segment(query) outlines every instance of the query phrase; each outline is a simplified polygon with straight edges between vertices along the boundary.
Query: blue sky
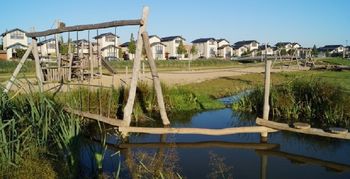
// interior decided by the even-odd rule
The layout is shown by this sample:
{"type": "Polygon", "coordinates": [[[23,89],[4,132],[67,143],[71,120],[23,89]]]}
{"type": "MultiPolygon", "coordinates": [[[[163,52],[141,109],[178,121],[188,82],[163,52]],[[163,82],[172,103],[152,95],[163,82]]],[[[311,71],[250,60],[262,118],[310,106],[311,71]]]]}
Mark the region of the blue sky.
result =
{"type": "MultiPolygon", "coordinates": [[[[6,0],[2,5],[2,15],[0,26],[0,33],[16,27],[28,31],[33,27],[38,31],[45,30],[52,27],[55,20],[59,19],[69,25],[93,23],[122,19],[132,19],[140,17],[142,7],[147,4],[150,8],[148,33],[161,36],[182,35],[189,42],[197,38],[206,37],[225,38],[232,43],[241,40],[256,40],[260,42],[274,44],[279,41],[295,41],[305,46],[332,44],[346,44],[346,40],[350,41],[350,0],[344,0],[230,0],[135,0],[23,0],[6,0]]],[[[130,32],[137,33],[137,27],[121,27],[116,30],[122,42],[129,40],[130,32]]],[[[99,32],[114,32],[114,29],[107,29],[99,32]]],[[[82,32],[79,36],[85,37],[87,33],[82,32]]],[[[93,36],[97,32],[91,32],[93,36]]]]}

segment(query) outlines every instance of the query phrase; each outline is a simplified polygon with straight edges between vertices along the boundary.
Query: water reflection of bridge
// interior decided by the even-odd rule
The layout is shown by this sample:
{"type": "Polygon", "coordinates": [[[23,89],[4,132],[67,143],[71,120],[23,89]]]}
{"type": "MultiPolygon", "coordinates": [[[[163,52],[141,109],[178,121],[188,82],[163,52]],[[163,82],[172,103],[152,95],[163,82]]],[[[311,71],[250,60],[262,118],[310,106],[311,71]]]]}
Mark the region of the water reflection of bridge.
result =
{"type": "Polygon", "coordinates": [[[287,159],[291,161],[291,163],[296,164],[314,165],[322,167],[338,172],[343,172],[350,171],[350,165],[335,162],[317,158],[296,154],[291,153],[280,150],[280,144],[262,143],[249,143],[231,142],[217,141],[195,142],[180,142],[178,143],[166,142],[166,135],[161,135],[160,142],[136,143],[125,143],[118,145],[108,145],[108,148],[115,150],[119,150],[125,158],[128,169],[132,173],[133,168],[135,168],[133,161],[133,156],[132,149],[141,148],[146,148],[157,149],[156,158],[164,162],[165,150],[168,149],[189,148],[187,149],[196,148],[220,148],[235,149],[254,150],[256,154],[260,157],[260,178],[267,179],[268,157],[277,157],[287,159]]]}

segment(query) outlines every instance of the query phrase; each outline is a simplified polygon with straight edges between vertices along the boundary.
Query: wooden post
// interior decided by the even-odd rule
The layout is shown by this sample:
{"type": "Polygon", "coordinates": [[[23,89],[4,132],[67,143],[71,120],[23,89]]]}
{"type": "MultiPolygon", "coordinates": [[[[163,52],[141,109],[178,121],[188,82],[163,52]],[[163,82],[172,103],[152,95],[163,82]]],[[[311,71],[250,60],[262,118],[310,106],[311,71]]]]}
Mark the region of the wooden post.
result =
{"type": "Polygon", "coordinates": [[[260,161],[261,159],[260,163],[261,167],[260,165],[261,169],[260,174],[261,179],[266,179],[267,177],[267,170],[268,160],[268,156],[263,154],[263,155],[260,156],[260,161]]]}
{"type": "Polygon", "coordinates": [[[23,65],[27,59],[29,55],[32,51],[33,47],[34,46],[30,45],[23,56],[12,75],[9,81],[8,81],[6,86],[3,92],[6,93],[10,90],[15,80],[23,65]]]}
{"type": "Polygon", "coordinates": [[[150,67],[153,80],[153,82],[157,97],[157,100],[161,116],[163,123],[163,125],[170,125],[170,122],[167,116],[162,91],[161,85],[156,67],[156,65],[152,55],[152,53],[149,41],[148,33],[146,31],[142,33],[142,36],[146,53],[150,67]]]}
{"type": "Polygon", "coordinates": [[[128,66],[126,66],[125,69],[125,79],[127,79],[128,71],[128,66]]]}
{"type": "MultiPolygon", "coordinates": [[[[145,76],[145,68],[144,59],[142,62],[142,77],[144,80],[145,76]]],[[[145,42],[144,41],[144,43],[145,43],[145,42]]]]}
{"type": "Polygon", "coordinates": [[[40,63],[39,55],[38,53],[37,42],[36,38],[32,38],[32,43],[33,47],[32,52],[35,60],[36,76],[38,81],[39,91],[42,92],[43,88],[43,75],[40,63]]]}
{"type": "MultiPolygon", "coordinates": [[[[268,120],[269,116],[269,112],[270,108],[269,103],[270,85],[270,78],[271,62],[272,64],[271,60],[269,60],[265,59],[265,79],[264,94],[264,98],[263,115],[263,119],[268,120]]],[[[266,132],[262,132],[261,135],[262,139],[267,138],[268,133],[266,132]]]]}
{"type": "Polygon", "coordinates": [[[89,42],[89,55],[90,69],[90,75],[92,80],[93,78],[93,70],[94,66],[93,68],[92,54],[93,56],[92,49],[92,44],[93,43],[89,42]]]}
{"type": "Polygon", "coordinates": [[[124,114],[123,118],[128,126],[130,125],[132,112],[134,104],[138,79],[140,68],[140,60],[141,60],[143,44],[142,39],[142,35],[141,35],[145,30],[147,25],[147,21],[149,10],[149,9],[146,5],[143,9],[142,16],[143,25],[140,25],[137,41],[136,48],[136,53],[135,58],[133,64],[133,69],[132,78],[130,84],[129,95],[126,106],[125,106],[124,110],[124,114]]]}
{"type": "MultiPolygon", "coordinates": [[[[58,69],[58,78],[60,81],[62,77],[61,62],[61,55],[59,49],[59,42],[58,38],[59,36],[57,32],[55,35],[55,40],[56,54],[58,69]]],[[[57,19],[56,24],[57,28],[59,28],[60,24],[60,23],[57,19]]]]}

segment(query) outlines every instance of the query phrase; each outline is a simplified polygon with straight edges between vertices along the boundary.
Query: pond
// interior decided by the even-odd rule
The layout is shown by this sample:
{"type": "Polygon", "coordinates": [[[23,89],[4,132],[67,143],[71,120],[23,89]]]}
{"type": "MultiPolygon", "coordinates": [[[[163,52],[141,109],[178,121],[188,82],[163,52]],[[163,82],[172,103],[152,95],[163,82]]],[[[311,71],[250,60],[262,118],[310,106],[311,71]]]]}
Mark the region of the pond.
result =
{"type": "MultiPolygon", "coordinates": [[[[159,135],[131,134],[128,142],[118,145],[119,141],[113,136],[109,136],[107,140],[109,144],[105,151],[102,163],[103,174],[110,175],[117,173],[122,178],[130,178],[140,176],[152,177],[151,173],[155,171],[169,177],[181,176],[187,178],[311,178],[350,178],[350,141],[316,137],[286,132],[269,133],[267,144],[260,142],[260,134],[240,134],[220,136],[190,135],[159,135]],[[270,146],[278,146],[273,148],[270,146]]],[[[171,116],[170,119],[179,119],[172,121],[172,127],[189,127],[219,129],[228,127],[249,126],[255,125],[255,116],[250,114],[240,114],[229,108],[207,111],[193,114],[185,113],[175,118],[171,116]]],[[[96,167],[91,154],[91,147],[81,147],[81,159],[80,163],[84,166],[81,173],[85,173],[86,176],[91,175],[96,167]]],[[[229,104],[234,98],[225,98],[220,100],[229,104]]],[[[97,149],[102,149],[96,142],[93,147],[97,149]]]]}

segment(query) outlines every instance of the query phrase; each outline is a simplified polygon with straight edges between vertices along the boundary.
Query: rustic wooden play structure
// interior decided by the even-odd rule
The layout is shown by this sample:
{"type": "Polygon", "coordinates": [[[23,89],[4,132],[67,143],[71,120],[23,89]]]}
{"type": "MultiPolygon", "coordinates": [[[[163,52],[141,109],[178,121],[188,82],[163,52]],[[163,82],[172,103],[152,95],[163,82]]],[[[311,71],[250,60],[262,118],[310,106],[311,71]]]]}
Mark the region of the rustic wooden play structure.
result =
{"type": "Polygon", "coordinates": [[[76,32],[90,30],[95,30],[109,28],[114,28],[124,26],[140,26],[137,37],[135,58],[133,62],[132,78],[129,82],[128,98],[123,111],[123,119],[112,118],[75,109],[65,108],[68,112],[114,126],[124,137],[131,133],[166,134],[190,134],[213,135],[223,135],[247,133],[256,133],[261,134],[261,139],[266,140],[269,133],[281,130],[333,138],[346,139],[350,139],[350,135],[348,132],[342,133],[335,133],[313,128],[298,128],[286,124],[269,121],[269,110],[270,78],[272,60],[268,60],[265,53],[265,90],[263,114],[263,118],[259,118],[255,121],[259,126],[236,127],[220,129],[186,128],[176,128],[170,127],[170,122],[167,115],[164,102],[161,85],[156,66],[151,50],[148,33],[146,32],[149,11],[148,7],[143,7],[142,16],[140,19],[114,21],[95,24],[68,26],[61,24],[56,29],[52,29],[40,32],[26,33],[32,39],[32,43],[27,50],[6,86],[5,93],[10,90],[17,76],[30,53],[34,55],[36,74],[39,90],[42,91],[45,81],[71,80],[71,78],[76,78],[82,80],[86,78],[94,78],[94,73],[93,58],[97,61],[98,67],[98,75],[102,76],[102,69],[103,64],[110,72],[115,73],[113,69],[101,57],[99,50],[94,58],[92,54],[91,42],[89,42],[89,55],[85,56],[79,53],[78,44],[76,55],[70,52],[67,57],[62,57],[57,48],[57,64],[54,66],[44,66],[39,57],[37,42],[37,38],[67,32],[76,32]],[[157,99],[160,114],[164,127],[136,127],[130,126],[131,122],[139,76],[141,68],[141,61],[143,48],[145,49],[147,60],[149,64],[157,99]]]}

